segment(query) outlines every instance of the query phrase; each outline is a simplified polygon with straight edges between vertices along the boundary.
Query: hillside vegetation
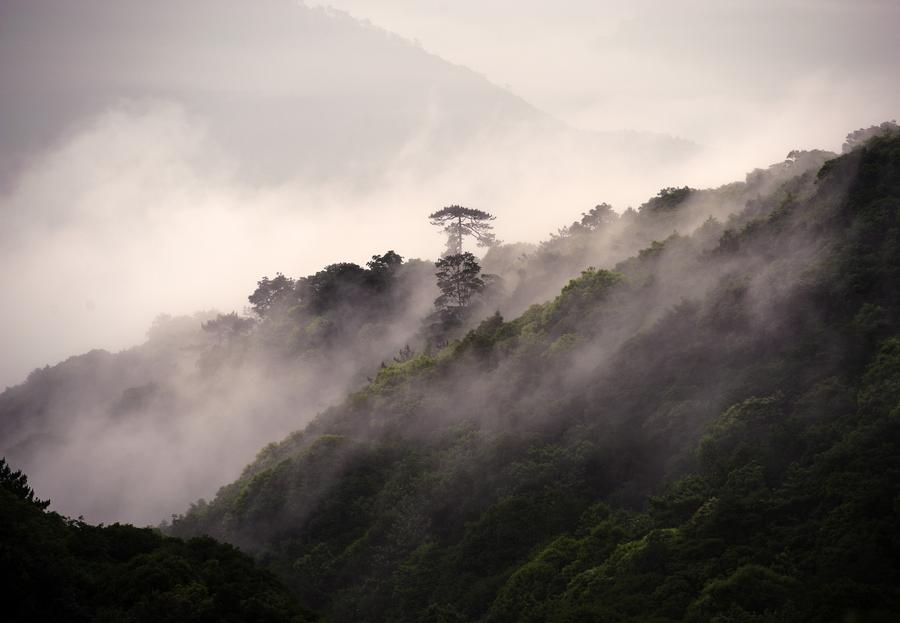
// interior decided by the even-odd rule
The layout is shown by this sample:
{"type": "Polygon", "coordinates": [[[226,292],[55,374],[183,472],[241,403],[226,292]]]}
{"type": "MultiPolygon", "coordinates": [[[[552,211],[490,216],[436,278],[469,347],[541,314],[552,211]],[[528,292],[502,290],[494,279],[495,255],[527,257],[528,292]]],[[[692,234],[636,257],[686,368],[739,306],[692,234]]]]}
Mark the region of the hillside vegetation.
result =
{"type": "MultiPolygon", "coordinates": [[[[507,321],[498,313],[441,347],[421,349],[384,366],[365,386],[297,432],[263,449],[239,479],[173,521],[168,531],[179,536],[206,534],[241,546],[282,579],[303,605],[330,621],[750,621],[895,620],[900,608],[900,259],[900,136],[890,127],[838,157],[776,177],[746,196],[750,183],[711,191],[668,188],[633,214],[616,220],[616,231],[665,232],[630,257],[584,270],[554,297],[507,321]],[[699,202],[715,205],[739,201],[738,212],[671,232],[699,202]]],[[[575,225],[522,260],[510,300],[536,277],[526,267],[544,252],[567,258],[566,247],[590,250],[601,228],[585,214],[584,233],[575,225]]]]}
{"type": "Polygon", "coordinates": [[[301,622],[311,620],[288,591],[270,573],[260,570],[251,559],[231,546],[204,537],[184,541],[162,535],[151,529],[125,525],[93,526],[46,511],[49,502],[36,498],[24,475],[0,460],[0,593],[3,597],[3,616],[6,621],[41,621],[141,623],[160,622],[301,622]]]}
{"type": "MultiPolygon", "coordinates": [[[[225,314],[208,311],[184,317],[160,317],[151,325],[146,343],[115,354],[97,350],[33,372],[25,382],[0,394],[0,454],[25,471],[40,490],[54,501],[54,510],[93,521],[126,521],[155,524],[236,477],[263,445],[304,427],[317,413],[340,402],[378,372],[379,366],[423,353],[435,355],[440,345],[460,336],[498,309],[505,317],[518,317],[532,304],[553,299],[572,277],[588,266],[611,267],[640,253],[656,253],[673,232],[692,233],[702,249],[715,244],[726,229],[736,230],[789,195],[797,200],[814,192],[816,172],[833,153],[793,151],[784,162],[750,173],[745,180],[714,189],[667,188],[637,208],[618,214],[606,203],[594,207],[540,245],[493,244],[482,259],[486,288],[450,328],[435,323],[432,304],[440,292],[435,282],[436,265],[380,249],[364,266],[342,260],[306,276],[276,274],[260,278],[248,296],[249,309],[225,314]]],[[[675,273],[664,282],[669,286],[645,291],[650,318],[682,300],[681,287],[692,287],[675,273]]]]}
{"type": "MultiPolygon", "coordinates": [[[[114,355],[98,350],[32,373],[27,381],[0,394],[0,451],[54,487],[53,506],[37,497],[24,475],[0,460],[0,583],[9,620],[98,621],[718,621],[894,621],[900,613],[900,153],[900,133],[893,123],[851,134],[843,155],[793,151],[786,161],[717,189],[667,188],[636,209],[618,214],[602,203],[540,245],[494,244],[479,261],[469,252],[445,256],[436,266],[387,251],[362,266],[341,261],[307,277],[263,277],[250,295],[248,312],[158,320],[144,345],[114,355]],[[55,491],[66,505],[160,518],[180,499],[229,479],[233,465],[274,436],[235,480],[157,529],[92,524],[60,515],[55,491]],[[471,290],[447,303],[451,258],[464,260],[471,290]]],[[[467,243],[451,226],[456,252],[467,243]]],[[[447,212],[476,214],[452,205],[447,212]]]]}

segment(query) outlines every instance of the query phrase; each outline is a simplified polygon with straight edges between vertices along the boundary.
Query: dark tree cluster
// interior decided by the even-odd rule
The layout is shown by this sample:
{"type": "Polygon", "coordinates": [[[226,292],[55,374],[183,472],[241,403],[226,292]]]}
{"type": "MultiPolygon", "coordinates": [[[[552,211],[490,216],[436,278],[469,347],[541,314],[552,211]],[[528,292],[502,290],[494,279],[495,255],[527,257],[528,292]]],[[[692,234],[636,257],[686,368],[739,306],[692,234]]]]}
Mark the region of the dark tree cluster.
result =
{"type": "Polygon", "coordinates": [[[842,153],[848,153],[861,146],[870,139],[878,136],[887,137],[894,135],[900,134],[900,128],[894,119],[882,123],[878,125],[856,130],[848,134],[842,147],[842,153]]]}
{"type": "Polygon", "coordinates": [[[48,502],[38,500],[21,471],[14,471],[0,458],[0,593],[4,621],[17,622],[43,621],[153,623],[213,623],[223,621],[264,623],[299,623],[312,620],[291,595],[269,572],[260,569],[250,558],[233,547],[205,537],[186,541],[161,535],[158,531],[126,525],[94,526],[47,511],[48,502]]]}
{"type": "MultiPolygon", "coordinates": [[[[858,134],[846,155],[793,151],[785,161],[718,189],[667,188],[642,206],[618,217],[603,203],[538,248],[519,267],[520,313],[494,314],[489,278],[480,269],[504,249],[493,246],[481,261],[464,250],[460,216],[447,232],[454,250],[436,263],[407,262],[391,251],[366,264],[336,263],[309,277],[262,279],[250,302],[259,307],[251,321],[231,313],[203,323],[218,352],[231,356],[248,344],[265,354],[271,370],[309,359],[328,373],[368,348],[386,361],[370,381],[278,443],[272,443],[209,503],[200,501],[161,532],[127,526],[93,526],[49,512],[22,474],[0,461],[0,574],[5,620],[118,621],[304,621],[316,614],[326,621],[525,622],[627,621],[740,623],[898,620],[900,613],[900,152],[899,133],[877,128],[858,134]],[[382,338],[404,322],[416,328],[431,310],[439,330],[422,350],[382,338]],[[586,261],[601,243],[629,250],[615,261],[586,261]],[[700,208],[725,201],[734,209],[721,222],[700,208]],[[417,312],[407,316],[412,290],[419,293],[417,312]],[[294,358],[270,357],[287,346],[294,358]],[[532,285],[553,293],[537,300],[532,285]]],[[[69,381],[55,367],[34,372],[30,384],[3,394],[0,409],[30,400],[42,410],[57,398],[42,390],[69,381]]],[[[121,422],[146,403],[168,404],[164,386],[145,381],[124,392],[115,412],[121,422]]],[[[181,334],[160,321],[150,336],[153,349],[181,347],[181,334]]],[[[123,359],[97,351],[79,360],[112,375],[123,359]]]]}
{"type": "Polygon", "coordinates": [[[20,470],[13,471],[4,458],[0,458],[0,486],[9,493],[18,498],[36,507],[41,510],[45,510],[50,504],[50,500],[40,500],[36,498],[33,490],[28,484],[27,476],[20,470]]]}
{"type": "Polygon", "coordinates": [[[257,288],[248,298],[255,313],[262,319],[278,314],[284,315],[299,308],[309,310],[319,315],[342,307],[354,307],[359,305],[361,299],[373,299],[390,290],[396,270],[403,264],[403,258],[392,250],[382,255],[374,255],[365,268],[354,263],[344,262],[329,265],[313,275],[294,280],[280,273],[273,279],[264,276],[257,284],[257,288]]]}
{"type": "MultiPolygon", "coordinates": [[[[331,264],[312,275],[295,279],[278,272],[275,278],[264,277],[258,281],[256,290],[248,297],[254,317],[242,317],[235,313],[223,314],[202,324],[202,329],[216,337],[216,344],[226,347],[255,332],[256,340],[265,348],[277,350],[290,355],[331,344],[336,340],[352,340],[357,332],[366,325],[389,324],[405,314],[404,308],[418,285],[420,261],[410,268],[396,251],[391,250],[381,255],[374,255],[365,267],[349,262],[331,264]]],[[[202,360],[214,369],[225,353],[207,353],[202,360]]]]}
{"type": "Polygon", "coordinates": [[[494,247],[498,242],[491,230],[493,226],[489,223],[497,218],[487,212],[453,205],[432,214],[428,217],[433,225],[442,227],[442,231],[448,235],[446,254],[436,262],[437,286],[441,293],[435,301],[435,314],[428,320],[427,341],[431,344],[441,344],[456,330],[461,329],[483,301],[488,286],[497,281],[497,276],[482,274],[480,264],[472,253],[462,251],[464,236],[472,236],[479,246],[494,247]]]}
{"type": "Polygon", "coordinates": [[[281,273],[277,273],[275,279],[270,279],[265,275],[257,284],[257,288],[248,298],[254,313],[261,318],[265,318],[279,312],[286,311],[298,303],[299,299],[295,290],[295,281],[285,276],[281,273]]]}

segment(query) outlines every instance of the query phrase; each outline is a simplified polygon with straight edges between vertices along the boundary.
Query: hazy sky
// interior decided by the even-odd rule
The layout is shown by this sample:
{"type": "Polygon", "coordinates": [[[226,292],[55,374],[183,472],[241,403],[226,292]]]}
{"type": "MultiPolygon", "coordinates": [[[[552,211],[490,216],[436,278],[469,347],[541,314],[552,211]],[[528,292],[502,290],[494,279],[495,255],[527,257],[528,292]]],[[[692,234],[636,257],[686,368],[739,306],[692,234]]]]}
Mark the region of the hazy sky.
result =
{"type": "Polygon", "coordinates": [[[900,2],[893,0],[558,0],[332,0],[329,4],[420,42],[424,47],[449,60],[475,69],[499,85],[506,85],[532,103],[578,127],[602,130],[628,128],[676,134],[707,144],[747,138],[746,127],[753,127],[758,139],[770,141],[778,134],[803,146],[818,142],[821,146],[834,148],[848,128],[896,117],[900,101],[900,82],[895,78],[900,57],[900,2]]]}
{"type": "Polygon", "coordinates": [[[405,256],[434,257],[443,245],[423,216],[456,202],[495,212],[501,240],[538,240],[600,201],[633,206],[665,185],[718,185],[781,159],[791,148],[838,148],[847,131],[900,116],[898,0],[610,1],[335,0],[328,5],[420,44],[420,50],[347,17],[294,8],[288,0],[0,0],[0,291],[0,387],[19,382],[30,369],[96,347],[116,349],[140,342],[154,315],[207,309],[240,310],[259,276],[280,271],[299,277],[337,260],[363,261],[392,247],[405,256]],[[570,132],[528,107],[526,102],[579,130],[636,130],[682,137],[704,147],[692,160],[671,140],[635,136],[617,144],[585,132],[570,132]],[[508,91],[503,91],[422,51],[469,68],[508,91]]]}

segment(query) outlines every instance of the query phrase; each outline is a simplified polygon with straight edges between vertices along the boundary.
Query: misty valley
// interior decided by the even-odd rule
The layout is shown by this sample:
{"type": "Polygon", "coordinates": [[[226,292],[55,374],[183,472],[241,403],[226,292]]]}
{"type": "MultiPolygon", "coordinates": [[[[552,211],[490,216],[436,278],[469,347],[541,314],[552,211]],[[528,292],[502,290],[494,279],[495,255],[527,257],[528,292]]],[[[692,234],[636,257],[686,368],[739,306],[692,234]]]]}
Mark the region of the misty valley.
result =
{"type": "Polygon", "coordinates": [[[340,261],[307,276],[260,277],[243,310],[157,318],[142,344],[116,353],[96,350],[38,369],[0,395],[0,551],[7,621],[895,621],[900,606],[900,127],[888,122],[849,134],[842,153],[792,150],[787,159],[717,188],[668,187],[621,213],[602,202],[537,245],[497,240],[501,221],[484,210],[454,204],[421,216],[446,237],[446,251],[437,261],[406,258],[401,249],[373,249],[366,265],[340,261]]]}
{"type": "Polygon", "coordinates": [[[895,623],[900,620],[900,157],[898,0],[618,1],[519,2],[375,0],[1,0],[0,5],[0,582],[0,623],[895,623]]]}

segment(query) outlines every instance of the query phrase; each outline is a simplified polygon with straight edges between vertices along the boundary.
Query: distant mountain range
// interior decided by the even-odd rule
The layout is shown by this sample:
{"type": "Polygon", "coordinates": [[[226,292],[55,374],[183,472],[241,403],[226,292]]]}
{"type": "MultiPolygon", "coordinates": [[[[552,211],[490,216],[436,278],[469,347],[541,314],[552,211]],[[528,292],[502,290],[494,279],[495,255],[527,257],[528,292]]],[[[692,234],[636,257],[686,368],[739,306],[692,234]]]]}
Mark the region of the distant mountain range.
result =
{"type": "Polygon", "coordinates": [[[290,179],[332,179],[364,186],[402,160],[423,174],[444,166],[449,155],[474,143],[501,148],[511,144],[554,145],[553,150],[589,160],[615,153],[617,161],[647,164],[677,161],[697,149],[690,141],[640,132],[587,133],[568,126],[469,69],[449,63],[409,41],[341,12],[279,0],[252,2],[200,0],[187,3],[86,0],[75,3],[46,0],[10,0],[0,8],[0,121],[0,183],[8,185],[29,161],[107,109],[162,101],[177,103],[204,126],[212,140],[233,160],[236,174],[254,183],[278,183],[290,179]]]}

